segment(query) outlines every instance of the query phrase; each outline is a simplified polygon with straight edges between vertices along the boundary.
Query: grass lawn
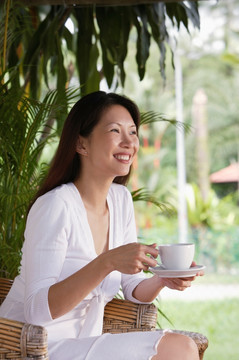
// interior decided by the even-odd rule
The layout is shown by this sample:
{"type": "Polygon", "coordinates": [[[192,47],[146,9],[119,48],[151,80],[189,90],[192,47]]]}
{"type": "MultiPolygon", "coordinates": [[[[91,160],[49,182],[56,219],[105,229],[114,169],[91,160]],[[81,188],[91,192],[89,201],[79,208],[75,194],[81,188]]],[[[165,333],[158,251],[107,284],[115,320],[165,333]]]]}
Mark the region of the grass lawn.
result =
{"type": "Polygon", "coordinates": [[[232,275],[230,274],[222,274],[208,273],[207,268],[205,271],[205,276],[201,277],[198,278],[196,282],[198,284],[204,284],[202,285],[210,284],[214,285],[219,284],[239,284],[239,274],[232,275]]]}
{"type": "Polygon", "coordinates": [[[177,300],[167,300],[161,301],[161,309],[169,318],[173,323],[174,327],[171,326],[165,318],[159,317],[159,321],[162,328],[175,328],[175,329],[199,332],[207,336],[209,342],[209,346],[204,355],[204,360],[227,360],[225,359],[235,360],[239,360],[239,347],[238,343],[239,339],[239,299],[227,299],[225,300],[196,301],[188,302],[177,300]]]}

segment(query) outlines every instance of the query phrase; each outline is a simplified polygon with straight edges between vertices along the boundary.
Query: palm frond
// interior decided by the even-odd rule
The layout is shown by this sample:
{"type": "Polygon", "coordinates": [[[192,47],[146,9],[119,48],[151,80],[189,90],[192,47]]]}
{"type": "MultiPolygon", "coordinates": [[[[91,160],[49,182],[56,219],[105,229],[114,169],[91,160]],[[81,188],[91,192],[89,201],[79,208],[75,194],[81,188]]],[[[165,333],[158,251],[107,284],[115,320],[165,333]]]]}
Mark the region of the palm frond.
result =
{"type": "Polygon", "coordinates": [[[165,115],[157,112],[152,111],[149,111],[145,112],[141,112],[141,125],[151,124],[157,122],[167,122],[172,125],[179,129],[182,129],[186,131],[187,132],[191,130],[191,126],[187,124],[180,122],[175,119],[171,118],[171,119],[166,117],[165,115]]]}
{"type": "Polygon", "coordinates": [[[159,328],[163,328],[162,327],[159,320],[159,316],[160,316],[164,318],[168,321],[171,326],[175,326],[174,325],[167,315],[160,309],[160,301],[157,297],[153,302],[154,304],[157,308],[158,314],[157,321],[157,325],[159,328]]]}
{"type": "Polygon", "coordinates": [[[60,93],[56,91],[47,93],[42,102],[30,99],[25,95],[22,89],[11,86],[14,77],[14,73],[8,72],[9,79],[4,82],[0,82],[0,268],[10,275],[11,279],[16,276],[20,262],[23,237],[28,206],[35,193],[40,182],[45,175],[48,167],[41,163],[41,154],[47,144],[53,139],[58,139],[58,132],[62,125],[71,104],[79,95],[77,89],[70,89],[60,93]]]}
{"type": "Polygon", "coordinates": [[[135,201],[144,201],[149,202],[153,204],[158,207],[161,211],[170,215],[174,214],[175,213],[175,209],[169,204],[163,203],[158,200],[150,191],[144,188],[140,188],[136,190],[131,192],[131,194],[134,202],[135,201]]]}

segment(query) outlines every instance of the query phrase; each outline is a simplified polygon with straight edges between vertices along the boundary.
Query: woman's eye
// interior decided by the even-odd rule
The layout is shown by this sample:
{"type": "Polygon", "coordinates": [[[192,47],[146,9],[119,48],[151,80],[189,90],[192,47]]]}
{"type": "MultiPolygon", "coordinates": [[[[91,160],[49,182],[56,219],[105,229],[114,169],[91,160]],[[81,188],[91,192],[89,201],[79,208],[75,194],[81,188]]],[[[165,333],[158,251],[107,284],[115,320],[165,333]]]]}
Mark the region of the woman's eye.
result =
{"type": "Polygon", "coordinates": [[[130,134],[133,135],[138,135],[136,130],[133,130],[133,132],[132,130],[130,134]]]}
{"type": "Polygon", "coordinates": [[[114,132],[119,133],[119,130],[115,128],[110,130],[112,131],[110,132],[114,132]]]}

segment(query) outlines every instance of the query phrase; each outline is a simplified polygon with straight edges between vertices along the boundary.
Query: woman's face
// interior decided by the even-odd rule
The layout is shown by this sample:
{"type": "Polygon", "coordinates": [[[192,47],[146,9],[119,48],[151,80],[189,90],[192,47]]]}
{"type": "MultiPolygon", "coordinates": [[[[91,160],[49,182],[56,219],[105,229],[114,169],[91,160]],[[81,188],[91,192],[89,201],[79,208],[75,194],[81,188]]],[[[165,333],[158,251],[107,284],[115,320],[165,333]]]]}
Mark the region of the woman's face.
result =
{"type": "Polygon", "coordinates": [[[112,105],[103,112],[99,122],[97,124],[88,138],[80,138],[85,151],[84,164],[94,176],[106,176],[112,180],[117,176],[124,176],[128,174],[130,167],[139,148],[139,141],[136,126],[130,114],[127,109],[120,105],[112,105]]]}

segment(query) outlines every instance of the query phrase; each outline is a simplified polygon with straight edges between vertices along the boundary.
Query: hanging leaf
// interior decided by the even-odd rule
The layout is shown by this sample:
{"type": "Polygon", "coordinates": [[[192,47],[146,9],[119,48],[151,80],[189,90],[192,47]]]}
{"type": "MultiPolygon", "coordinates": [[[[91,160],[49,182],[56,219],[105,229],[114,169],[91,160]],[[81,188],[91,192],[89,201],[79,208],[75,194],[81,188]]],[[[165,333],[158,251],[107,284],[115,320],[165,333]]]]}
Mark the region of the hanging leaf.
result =
{"type": "Polygon", "coordinates": [[[77,22],[78,31],[77,38],[76,63],[79,71],[79,75],[81,87],[81,91],[82,95],[88,93],[88,88],[96,90],[98,89],[98,84],[96,84],[95,89],[92,85],[92,78],[96,79],[98,74],[97,67],[97,61],[98,57],[97,50],[94,45],[94,33],[95,33],[93,17],[94,17],[94,9],[92,5],[88,7],[80,8],[76,8],[74,11],[74,15],[77,22]],[[93,45],[95,47],[92,49],[93,45]]]}
{"type": "MultiPolygon", "coordinates": [[[[191,2],[187,2],[187,6],[185,3],[180,4],[186,9],[186,13],[188,18],[193,24],[193,25],[199,29],[200,27],[200,18],[198,10],[198,3],[197,1],[193,1],[191,2]]],[[[187,29],[189,33],[189,29],[187,27],[187,29]]]]}
{"type": "Polygon", "coordinates": [[[118,16],[115,17],[115,8],[113,7],[108,8],[104,7],[96,7],[96,17],[100,32],[99,33],[99,37],[102,50],[103,70],[104,75],[106,79],[109,88],[111,86],[113,81],[114,73],[114,67],[117,62],[115,54],[115,44],[116,46],[115,40],[117,35],[115,31],[118,33],[117,25],[118,21],[118,16]]]}
{"type": "Polygon", "coordinates": [[[73,37],[72,33],[68,30],[66,26],[64,26],[62,30],[62,36],[65,40],[67,45],[67,49],[73,51],[73,37]]]}
{"type": "Polygon", "coordinates": [[[39,72],[39,59],[43,57],[43,72],[46,85],[48,86],[48,63],[50,60],[50,70],[53,75],[57,74],[57,83],[61,86],[66,83],[66,70],[64,69],[62,51],[61,47],[62,37],[65,32],[63,31],[64,27],[65,13],[66,10],[62,7],[52,6],[50,11],[35,32],[30,43],[24,59],[24,68],[25,76],[30,76],[30,80],[35,78],[36,83],[34,85],[31,81],[31,92],[34,97],[36,94],[35,87],[40,86],[38,79],[34,74],[39,72]]]}
{"type": "MultiPolygon", "coordinates": [[[[31,40],[28,44],[28,45],[24,58],[23,62],[24,66],[23,68],[25,77],[29,76],[28,73],[32,71],[36,71],[37,70],[32,68],[34,63],[35,63],[35,67],[37,63],[36,61],[40,56],[41,45],[43,41],[42,39],[46,37],[47,31],[48,30],[49,14],[40,24],[38,28],[34,34],[33,35],[31,40]]],[[[47,63],[48,62],[44,61],[44,72],[46,84],[47,84],[47,69],[46,67],[47,63]]],[[[35,84],[38,85],[40,84],[35,84]]]]}
{"type": "Polygon", "coordinates": [[[166,52],[165,41],[168,41],[168,35],[165,22],[165,7],[163,3],[159,4],[154,4],[150,6],[147,7],[148,20],[151,27],[152,35],[159,48],[160,52],[160,71],[163,78],[164,79],[166,78],[165,73],[165,68],[166,52]]]}
{"type": "MultiPolygon", "coordinates": [[[[57,79],[57,87],[58,93],[60,93],[64,94],[65,89],[67,80],[67,76],[66,71],[64,64],[64,57],[62,53],[61,45],[61,41],[59,36],[56,36],[56,43],[58,51],[57,52],[57,61],[56,70],[58,74],[57,79]]],[[[64,101],[65,108],[67,108],[67,103],[66,99],[63,98],[63,103],[64,101]]]]}
{"type": "Polygon", "coordinates": [[[118,41],[118,46],[116,47],[117,53],[117,64],[120,70],[120,77],[122,86],[124,86],[125,78],[126,76],[124,68],[124,62],[127,55],[128,49],[127,50],[129,36],[131,28],[131,23],[130,14],[126,7],[122,7],[120,13],[120,31],[118,41]]]}
{"type": "Polygon", "coordinates": [[[90,93],[94,91],[98,91],[99,89],[100,79],[101,81],[99,72],[97,69],[97,61],[99,57],[99,51],[96,43],[93,43],[91,49],[90,48],[89,65],[89,69],[87,81],[85,85],[85,92],[86,94],[90,93]]]}
{"type": "Polygon", "coordinates": [[[129,36],[130,28],[130,15],[125,7],[96,7],[96,17],[100,32],[99,33],[99,37],[102,50],[103,70],[105,76],[107,81],[108,86],[111,87],[113,80],[115,66],[118,66],[120,72],[121,82],[124,86],[125,75],[124,66],[123,66],[125,58],[127,54],[127,45],[129,36]]]}
{"type": "Polygon", "coordinates": [[[39,94],[38,95],[38,91],[40,91],[40,83],[41,79],[39,75],[40,75],[39,71],[39,67],[40,59],[37,57],[33,58],[31,64],[31,69],[29,72],[28,79],[30,83],[30,87],[31,97],[37,99],[39,94]]]}
{"type": "Polygon", "coordinates": [[[146,10],[147,6],[143,5],[138,5],[140,6],[133,6],[132,9],[132,20],[137,30],[138,37],[137,38],[137,47],[136,60],[138,67],[138,73],[141,81],[144,78],[146,66],[146,62],[149,56],[150,40],[150,34],[148,30],[147,17],[146,10]]]}
{"type": "Polygon", "coordinates": [[[165,4],[166,10],[166,12],[168,16],[171,20],[173,25],[175,25],[175,20],[178,30],[180,27],[181,21],[189,33],[188,23],[188,19],[192,20],[193,25],[199,28],[200,26],[200,20],[198,10],[197,2],[185,2],[181,1],[183,2],[173,3],[167,3],[165,4]]]}
{"type": "MultiPolygon", "coordinates": [[[[63,49],[69,50],[74,52],[73,34],[69,31],[65,25],[66,20],[71,16],[76,26],[75,33],[78,38],[77,43],[76,62],[78,67],[80,80],[82,86],[82,92],[88,92],[99,88],[100,74],[105,77],[109,87],[113,84],[114,75],[118,74],[114,81],[124,86],[125,76],[124,63],[127,53],[127,49],[130,30],[134,26],[137,32],[137,43],[136,60],[138,68],[138,73],[141,81],[145,75],[146,66],[149,55],[151,37],[155,40],[159,48],[160,72],[165,79],[165,67],[166,45],[168,38],[166,24],[167,16],[178,29],[181,23],[189,30],[189,21],[199,28],[199,21],[198,6],[196,1],[185,1],[174,3],[158,3],[124,7],[120,6],[96,7],[91,5],[82,7],[50,6],[35,6],[30,8],[19,5],[17,1],[12,4],[9,19],[9,30],[7,34],[7,45],[8,65],[17,66],[19,75],[15,86],[19,87],[21,83],[20,78],[23,74],[25,87],[31,82],[30,86],[31,92],[35,96],[40,96],[42,75],[47,86],[49,81],[49,74],[53,75],[53,79],[60,87],[64,84],[66,77],[66,58],[63,54],[63,49]],[[97,70],[98,55],[101,54],[103,65],[102,71],[97,70]]],[[[4,32],[4,15],[0,19],[0,44],[3,44],[4,32]]]]}

